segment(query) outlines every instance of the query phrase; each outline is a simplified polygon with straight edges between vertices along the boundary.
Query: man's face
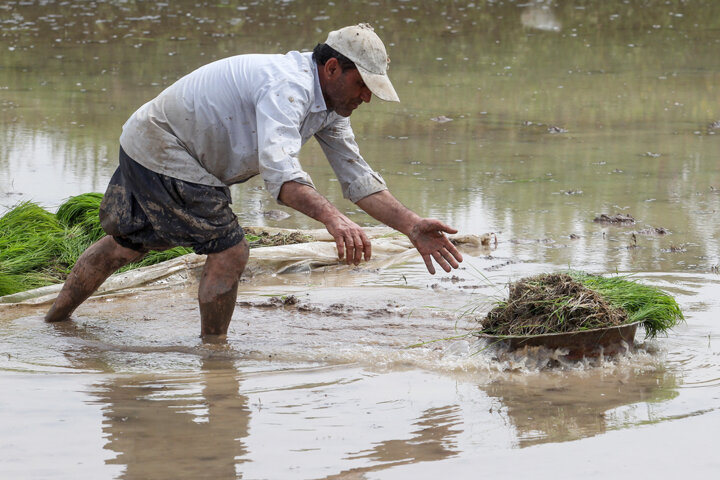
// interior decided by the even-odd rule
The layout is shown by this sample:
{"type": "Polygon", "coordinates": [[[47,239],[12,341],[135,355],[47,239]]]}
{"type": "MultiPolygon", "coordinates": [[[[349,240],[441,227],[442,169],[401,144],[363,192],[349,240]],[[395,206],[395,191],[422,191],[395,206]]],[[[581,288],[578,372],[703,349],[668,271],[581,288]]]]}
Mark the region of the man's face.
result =
{"type": "Polygon", "coordinates": [[[342,70],[339,64],[333,58],[327,62],[333,62],[335,66],[331,67],[327,82],[323,91],[327,107],[342,116],[347,117],[363,102],[370,102],[372,94],[363,81],[361,76],[356,68],[342,70]]]}

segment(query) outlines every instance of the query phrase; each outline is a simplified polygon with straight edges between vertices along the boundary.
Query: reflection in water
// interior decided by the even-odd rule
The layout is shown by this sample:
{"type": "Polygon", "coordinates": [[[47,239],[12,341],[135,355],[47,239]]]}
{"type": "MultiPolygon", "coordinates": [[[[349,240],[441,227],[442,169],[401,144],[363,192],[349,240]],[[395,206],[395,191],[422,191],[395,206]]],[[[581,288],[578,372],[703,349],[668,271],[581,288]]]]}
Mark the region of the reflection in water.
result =
{"type": "Polygon", "coordinates": [[[650,405],[667,401],[677,397],[677,379],[672,375],[655,372],[645,373],[628,373],[624,375],[606,375],[591,371],[586,376],[568,375],[558,376],[551,374],[527,377],[516,376],[499,379],[482,388],[488,395],[499,399],[500,407],[517,431],[517,444],[520,448],[539,444],[572,441],[604,433],[610,429],[621,427],[613,419],[613,410],[633,404],[650,405]]]}
{"type": "Polygon", "coordinates": [[[117,457],[107,463],[125,465],[124,479],[171,478],[206,478],[210,473],[213,478],[236,478],[238,466],[243,462],[247,452],[243,440],[248,434],[250,415],[246,398],[238,393],[241,380],[229,360],[204,359],[199,374],[183,376],[146,375],[129,377],[121,376],[98,385],[95,394],[104,407],[103,431],[108,441],[106,448],[117,453],[117,457]]]}
{"type": "MultiPolygon", "coordinates": [[[[266,475],[270,478],[292,465],[292,460],[282,457],[284,453],[318,450],[319,443],[306,436],[303,443],[286,443],[277,438],[264,447],[274,449],[274,453],[249,451],[247,444],[251,432],[252,420],[249,397],[240,393],[242,380],[231,360],[203,359],[200,373],[183,376],[146,374],[133,376],[122,375],[96,385],[91,393],[103,407],[103,432],[107,439],[106,448],[118,454],[108,464],[125,466],[123,479],[162,478],[172,472],[172,478],[201,478],[209,475],[215,478],[245,478],[243,464],[251,461],[255,463],[250,475],[266,475]],[[263,460],[277,456],[276,465],[264,464],[263,460]]],[[[441,460],[459,454],[458,447],[454,439],[460,432],[460,406],[426,408],[415,421],[410,438],[381,440],[365,450],[345,453],[345,460],[352,464],[367,465],[342,471],[326,478],[345,478],[349,474],[383,470],[399,465],[441,460]]],[[[305,413],[297,412],[295,418],[288,418],[285,426],[274,424],[273,416],[291,414],[295,405],[286,403],[264,407],[260,396],[254,395],[252,402],[259,411],[269,407],[269,414],[258,415],[256,429],[287,428],[288,434],[302,430],[323,432],[321,428],[327,407],[321,403],[310,405],[305,413]]],[[[317,390],[321,385],[308,384],[296,388],[317,390]]],[[[342,422],[353,423],[352,419],[344,418],[342,422]]],[[[263,437],[261,431],[254,436],[263,437]]]]}
{"type": "Polygon", "coordinates": [[[354,468],[325,478],[329,480],[346,478],[350,475],[360,477],[361,473],[384,470],[399,465],[417,463],[425,461],[438,461],[460,454],[455,437],[462,432],[460,425],[460,407],[455,405],[425,410],[414,425],[419,428],[413,432],[413,437],[408,439],[383,441],[376,444],[372,449],[351,454],[349,458],[358,459],[364,459],[371,462],[379,462],[378,465],[360,468],[354,468]]]}
{"type": "MultiPolygon", "coordinates": [[[[13,359],[8,368],[23,366],[26,376],[21,383],[0,374],[0,387],[21,386],[21,391],[10,399],[31,395],[50,383],[52,365],[62,366],[64,391],[52,390],[56,404],[75,408],[63,430],[69,437],[86,439],[59,450],[77,459],[78,444],[104,446],[103,456],[93,451],[92,460],[126,480],[152,478],[380,478],[419,464],[454,465],[452,458],[471,463],[478,457],[534,445],[578,441],[617,429],[627,437],[640,426],[714,409],[711,390],[716,386],[716,368],[708,369],[707,338],[683,347],[680,364],[695,371],[695,381],[711,385],[683,389],[680,380],[646,351],[597,365],[569,364],[561,371],[508,369],[468,362],[460,369],[438,367],[434,373],[416,367],[431,361],[443,342],[425,350],[426,359],[397,355],[395,362],[388,359],[385,346],[373,342],[355,343],[343,329],[329,326],[316,336],[310,327],[298,333],[285,315],[246,318],[242,334],[230,336],[227,349],[198,344],[193,313],[174,314],[171,325],[158,318],[147,319],[147,298],[127,299],[123,317],[101,313],[78,322],[46,325],[41,317],[4,321],[3,343],[10,344],[13,359]],[[353,365],[298,364],[286,356],[298,341],[318,359],[334,350],[352,348],[360,354],[353,365]],[[266,348],[252,337],[266,337],[255,320],[262,320],[286,340],[283,348],[270,338],[266,348]],[[259,352],[249,357],[238,348],[246,343],[259,352]],[[360,366],[360,356],[376,360],[369,366],[360,366]],[[375,365],[384,356],[383,368],[375,365]]],[[[37,406],[46,400],[32,397],[33,435],[58,432],[50,426],[55,409],[37,406]]],[[[362,330],[389,337],[408,335],[418,318],[405,325],[386,325],[381,318],[364,325],[362,330]]],[[[20,435],[21,445],[30,444],[33,437],[20,435]]],[[[466,349],[457,356],[481,357],[466,349]]],[[[618,436],[604,436],[604,442],[615,442],[618,436]]],[[[313,317],[303,325],[312,327],[313,317]]],[[[551,450],[560,454],[562,445],[551,450]]]]}

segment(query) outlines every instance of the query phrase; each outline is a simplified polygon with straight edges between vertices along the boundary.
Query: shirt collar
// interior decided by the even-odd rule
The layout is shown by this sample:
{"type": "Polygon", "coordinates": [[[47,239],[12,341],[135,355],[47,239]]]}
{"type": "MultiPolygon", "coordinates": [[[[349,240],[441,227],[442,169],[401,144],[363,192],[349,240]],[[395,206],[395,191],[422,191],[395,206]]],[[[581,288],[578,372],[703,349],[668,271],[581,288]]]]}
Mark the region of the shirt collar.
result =
{"type": "Polygon", "coordinates": [[[327,110],[327,106],[324,99],[320,83],[317,63],[311,58],[312,65],[314,78],[314,100],[310,109],[311,112],[319,112],[327,110]]]}

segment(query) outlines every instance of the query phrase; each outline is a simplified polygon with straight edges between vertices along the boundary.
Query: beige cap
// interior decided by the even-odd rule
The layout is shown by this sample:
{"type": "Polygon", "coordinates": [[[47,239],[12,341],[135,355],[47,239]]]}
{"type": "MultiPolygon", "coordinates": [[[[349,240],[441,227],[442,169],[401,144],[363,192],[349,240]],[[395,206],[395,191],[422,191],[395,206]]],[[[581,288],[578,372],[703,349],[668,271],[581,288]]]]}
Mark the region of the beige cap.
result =
{"type": "Polygon", "coordinates": [[[326,44],[352,61],[356,66],[363,80],[372,93],[383,100],[399,102],[399,98],[387,75],[387,69],[390,61],[383,43],[374,31],[372,26],[366,23],[361,23],[357,25],[345,27],[329,33],[326,44]]]}

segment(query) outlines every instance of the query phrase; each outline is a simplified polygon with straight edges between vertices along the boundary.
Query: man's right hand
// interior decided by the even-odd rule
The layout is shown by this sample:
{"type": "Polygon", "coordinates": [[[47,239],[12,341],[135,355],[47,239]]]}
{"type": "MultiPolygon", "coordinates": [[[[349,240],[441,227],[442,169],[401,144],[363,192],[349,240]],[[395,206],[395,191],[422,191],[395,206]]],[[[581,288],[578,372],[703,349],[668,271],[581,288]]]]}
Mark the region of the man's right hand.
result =
{"type": "Polygon", "coordinates": [[[323,196],[310,186],[293,181],[288,181],[282,185],[279,198],[281,202],[310,217],[323,223],[336,242],[338,257],[341,261],[345,259],[348,264],[358,265],[363,258],[367,261],[371,256],[371,242],[362,228],[344,215],[323,196]]]}
{"type": "Polygon", "coordinates": [[[329,233],[334,237],[338,252],[338,257],[341,262],[345,258],[348,265],[353,264],[358,265],[363,258],[367,261],[371,259],[371,242],[369,238],[361,227],[338,212],[337,217],[326,223],[326,227],[329,233]]]}

